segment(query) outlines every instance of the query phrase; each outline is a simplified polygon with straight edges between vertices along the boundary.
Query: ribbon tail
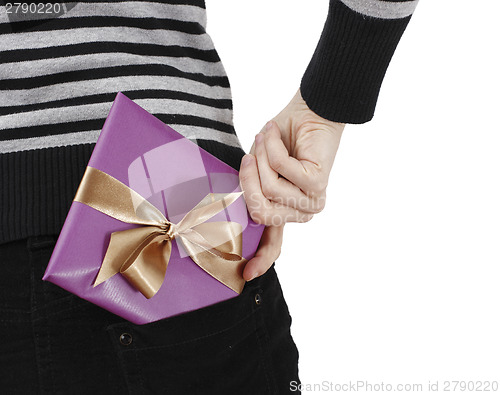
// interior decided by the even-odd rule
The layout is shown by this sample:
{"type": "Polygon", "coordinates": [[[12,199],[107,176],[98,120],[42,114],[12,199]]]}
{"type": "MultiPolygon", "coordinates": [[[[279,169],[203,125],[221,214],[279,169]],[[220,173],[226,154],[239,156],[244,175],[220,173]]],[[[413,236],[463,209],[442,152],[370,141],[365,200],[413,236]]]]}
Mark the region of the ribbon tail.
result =
{"type": "Polygon", "coordinates": [[[192,228],[205,222],[235,202],[244,192],[236,192],[234,193],[223,193],[219,194],[211,193],[207,194],[194,208],[187,213],[181,221],[177,224],[178,232],[181,233],[187,229],[192,228]]]}
{"type": "Polygon", "coordinates": [[[245,284],[242,274],[247,260],[241,256],[242,246],[242,228],[240,224],[232,222],[212,222],[201,224],[180,234],[179,237],[186,251],[197,265],[213,277],[237,293],[241,293],[245,284]]]}
{"type": "Polygon", "coordinates": [[[159,290],[163,284],[167,268],[171,253],[172,245],[171,241],[165,239],[164,235],[159,235],[143,248],[133,262],[131,261],[124,264],[121,268],[120,273],[138,290],[148,299],[152,298],[159,290]]]}
{"type": "Polygon", "coordinates": [[[111,233],[110,242],[100,269],[94,283],[94,287],[107,280],[119,272],[122,267],[131,261],[133,262],[143,248],[149,243],[149,239],[157,236],[157,228],[149,226],[145,226],[111,233]]]}

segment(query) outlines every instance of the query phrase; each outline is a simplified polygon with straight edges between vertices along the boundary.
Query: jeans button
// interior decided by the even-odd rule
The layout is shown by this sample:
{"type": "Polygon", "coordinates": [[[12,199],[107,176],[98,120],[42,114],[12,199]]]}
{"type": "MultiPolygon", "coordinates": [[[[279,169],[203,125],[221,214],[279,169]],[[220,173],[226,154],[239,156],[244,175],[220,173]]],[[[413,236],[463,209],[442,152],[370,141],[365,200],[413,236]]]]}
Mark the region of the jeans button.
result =
{"type": "Polygon", "coordinates": [[[261,304],[262,300],[261,295],[258,293],[256,294],[254,299],[256,304],[259,305],[261,304]]]}
{"type": "Polygon", "coordinates": [[[127,346],[131,344],[132,342],[132,335],[128,333],[124,333],[120,335],[119,340],[121,344],[127,346]]]}

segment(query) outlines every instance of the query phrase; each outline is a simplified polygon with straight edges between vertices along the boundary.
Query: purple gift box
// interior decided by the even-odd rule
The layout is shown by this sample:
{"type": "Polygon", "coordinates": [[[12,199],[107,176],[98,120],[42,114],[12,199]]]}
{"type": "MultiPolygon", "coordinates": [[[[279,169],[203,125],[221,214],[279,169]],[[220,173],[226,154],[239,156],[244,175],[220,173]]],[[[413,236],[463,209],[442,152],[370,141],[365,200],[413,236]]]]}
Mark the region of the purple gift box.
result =
{"type": "MultiPolygon", "coordinates": [[[[156,207],[171,223],[177,223],[209,193],[225,193],[240,192],[238,172],[185,138],[122,94],[118,93],[107,118],[88,165],[112,176],[138,193],[156,207]]],[[[118,220],[75,200],[71,207],[43,278],[95,304],[136,324],[143,324],[204,307],[237,296],[236,292],[213,277],[198,266],[175,239],[172,243],[172,250],[164,281],[156,295],[148,299],[128,282],[122,275],[117,274],[97,286],[93,286],[107,250],[112,233],[136,227],[118,220]]],[[[258,246],[264,227],[253,222],[249,216],[242,196],[208,221],[229,221],[239,223],[242,228],[242,256],[247,259],[253,257],[258,246]]]]}

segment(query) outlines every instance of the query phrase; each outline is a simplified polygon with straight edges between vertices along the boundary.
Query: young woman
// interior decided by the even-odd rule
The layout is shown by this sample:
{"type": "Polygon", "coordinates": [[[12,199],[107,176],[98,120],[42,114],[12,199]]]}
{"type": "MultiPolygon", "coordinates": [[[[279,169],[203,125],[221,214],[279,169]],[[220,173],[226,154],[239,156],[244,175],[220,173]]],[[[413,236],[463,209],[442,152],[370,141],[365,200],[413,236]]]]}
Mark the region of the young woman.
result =
{"type": "Polygon", "coordinates": [[[386,68],[418,1],[331,0],[329,13],[321,39],[297,93],[288,106],[259,133],[250,155],[244,156],[233,127],[230,87],[222,65],[205,29],[206,15],[203,0],[126,2],[115,1],[41,4],[9,3],[1,7],[0,18],[0,302],[0,387],[7,394],[130,394],[155,393],[178,394],[280,394],[290,392],[290,381],[298,382],[298,353],[290,334],[290,317],[272,264],[279,253],[284,222],[306,221],[322,209],[326,185],[344,124],[370,121],[386,68]],[[247,284],[241,295],[226,302],[142,326],[134,325],[41,279],[104,120],[119,90],[151,113],[238,170],[242,163],[240,177],[251,216],[267,226],[256,257],[247,264],[244,274],[247,284]]]}

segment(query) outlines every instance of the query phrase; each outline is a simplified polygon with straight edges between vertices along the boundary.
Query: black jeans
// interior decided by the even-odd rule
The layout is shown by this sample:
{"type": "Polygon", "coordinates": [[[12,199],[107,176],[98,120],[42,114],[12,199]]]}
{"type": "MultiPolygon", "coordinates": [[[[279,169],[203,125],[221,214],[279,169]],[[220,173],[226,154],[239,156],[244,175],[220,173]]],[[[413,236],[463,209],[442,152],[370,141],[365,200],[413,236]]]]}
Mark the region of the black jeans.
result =
{"type": "Polygon", "coordinates": [[[258,395],[290,393],[290,381],[298,381],[298,352],[290,334],[291,319],[273,266],[264,276],[248,283],[239,297],[198,310],[145,325],[135,325],[52,284],[41,280],[56,240],[56,236],[42,236],[0,245],[0,390],[2,394],[86,394],[151,394],[194,395],[199,394],[258,395]]]}

